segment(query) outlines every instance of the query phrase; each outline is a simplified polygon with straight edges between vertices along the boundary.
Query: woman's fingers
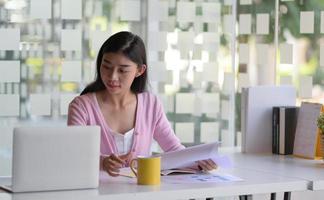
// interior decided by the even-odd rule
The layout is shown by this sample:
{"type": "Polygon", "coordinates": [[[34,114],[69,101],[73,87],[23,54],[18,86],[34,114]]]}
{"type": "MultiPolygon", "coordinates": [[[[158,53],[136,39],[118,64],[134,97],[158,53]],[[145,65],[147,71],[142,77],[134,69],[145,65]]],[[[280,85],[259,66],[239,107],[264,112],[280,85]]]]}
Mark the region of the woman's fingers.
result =
{"type": "Polygon", "coordinates": [[[205,164],[201,161],[196,161],[200,170],[205,170],[205,164]]]}
{"type": "Polygon", "coordinates": [[[129,160],[132,156],[132,152],[130,151],[126,154],[120,155],[119,158],[124,161],[129,160]]]}
{"type": "Polygon", "coordinates": [[[209,159],[208,160],[204,160],[208,163],[208,165],[214,169],[217,169],[218,166],[217,165],[213,160],[209,159]]]}
{"type": "Polygon", "coordinates": [[[107,171],[108,171],[114,174],[118,175],[120,170],[119,169],[119,168],[112,165],[108,165],[110,166],[107,166],[107,171]]]}
{"type": "Polygon", "coordinates": [[[126,153],[128,154],[118,156],[114,154],[112,154],[108,157],[104,159],[103,164],[103,166],[105,170],[110,176],[114,176],[115,177],[119,175],[119,169],[123,167],[125,165],[126,161],[126,160],[130,158],[132,154],[130,153],[126,153]]]}
{"type": "Polygon", "coordinates": [[[198,160],[198,165],[203,169],[201,170],[209,171],[213,170],[217,168],[217,165],[211,160],[200,160],[199,162],[198,160]]]}
{"type": "Polygon", "coordinates": [[[119,176],[119,173],[117,173],[113,171],[106,169],[106,172],[111,176],[115,177],[119,176]]]}
{"type": "Polygon", "coordinates": [[[122,165],[125,164],[125,161],[121,158],[118,156],[114,154],[112,154],[109,156],[110,160],[114,161],[122,165]]]}
{"type": "Polygon", "coordinates": [[[114,160],[109,160],[109,162],[108,166],[111,166],[113,168],[122,168],[123,166],[124,165],[119,162],[114,160]]]}

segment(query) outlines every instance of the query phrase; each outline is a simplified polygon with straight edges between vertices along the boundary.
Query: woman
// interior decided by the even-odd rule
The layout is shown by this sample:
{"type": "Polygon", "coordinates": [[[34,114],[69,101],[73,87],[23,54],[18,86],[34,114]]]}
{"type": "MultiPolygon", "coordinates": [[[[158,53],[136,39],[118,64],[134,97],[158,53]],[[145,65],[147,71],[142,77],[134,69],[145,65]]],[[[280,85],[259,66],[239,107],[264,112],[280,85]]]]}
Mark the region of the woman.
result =
{"type": "MultiPolygon", "coordinates": [[[[101,128],[101,150],[100,167],[112,176],[117,176],[121,167],[128,166],[130,160],[138,155],[147,156],[150,154],[150,147],[154,138],[165,152],[179,150],[185,148],[179,141],[172,130],[160,103],[156,96],[145,91],[147,83],[147,66],[145,46],[141,38],[129,32],[120,32],[113,35],[105,41],[99,51],[96,64],[97,70],[97,75],[96,80],[85,88],[80,96],[76,97],[69,105],[68,120],[68,125],[99,125],[101,128]]],[[[216,164],[210,160],[198,161],[198,166],[204,170],[211,170],[216,168],[216,164]]]]}

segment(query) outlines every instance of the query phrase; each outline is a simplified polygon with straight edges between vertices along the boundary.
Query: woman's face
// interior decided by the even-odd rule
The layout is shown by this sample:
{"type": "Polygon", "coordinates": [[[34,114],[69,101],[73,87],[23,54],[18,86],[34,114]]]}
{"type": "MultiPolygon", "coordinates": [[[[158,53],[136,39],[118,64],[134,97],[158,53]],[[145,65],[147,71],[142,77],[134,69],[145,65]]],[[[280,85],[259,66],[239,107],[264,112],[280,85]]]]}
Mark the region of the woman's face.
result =
{"type": "Polygon", "coordinates": [[[125,93],[130,91],[130,88],[135,78],[141,75],[145,70],[146,66],[138,67],[139,66],[121,53],[105,53],[102,59],[100,69],[100,75],[103,82],[108,92],[112,94],[120,94],[125,93]]]}

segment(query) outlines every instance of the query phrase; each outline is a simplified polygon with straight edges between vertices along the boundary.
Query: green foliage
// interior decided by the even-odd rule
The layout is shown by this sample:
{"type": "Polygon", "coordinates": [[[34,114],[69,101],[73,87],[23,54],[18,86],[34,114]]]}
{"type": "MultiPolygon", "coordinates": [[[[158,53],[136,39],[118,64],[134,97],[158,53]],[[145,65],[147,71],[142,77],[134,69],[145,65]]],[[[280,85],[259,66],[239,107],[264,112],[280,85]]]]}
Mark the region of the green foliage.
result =
{"type": "Polygon", "coordinates": [[[321,113],[318,118],[317,121],[317,126],[321,131],[322,134],[324,134],[324,113],[321,113]]]}

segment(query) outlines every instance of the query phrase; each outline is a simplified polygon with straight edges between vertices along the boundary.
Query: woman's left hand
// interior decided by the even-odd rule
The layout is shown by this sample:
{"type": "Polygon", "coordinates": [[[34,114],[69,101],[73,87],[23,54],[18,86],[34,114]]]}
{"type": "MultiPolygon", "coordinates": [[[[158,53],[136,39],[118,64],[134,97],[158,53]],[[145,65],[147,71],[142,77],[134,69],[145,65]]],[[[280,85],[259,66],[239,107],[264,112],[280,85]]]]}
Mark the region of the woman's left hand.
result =
{"type": "Polygon", "coordinates": [[[218,166],[217,165],[213,160],[209,159],[205,160],[203,160],[197,161],[198,167],[202,169],[200,170],[209,171],[217,169],[218,166]]]}

